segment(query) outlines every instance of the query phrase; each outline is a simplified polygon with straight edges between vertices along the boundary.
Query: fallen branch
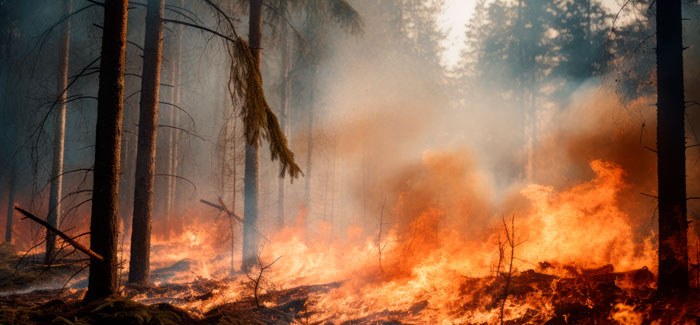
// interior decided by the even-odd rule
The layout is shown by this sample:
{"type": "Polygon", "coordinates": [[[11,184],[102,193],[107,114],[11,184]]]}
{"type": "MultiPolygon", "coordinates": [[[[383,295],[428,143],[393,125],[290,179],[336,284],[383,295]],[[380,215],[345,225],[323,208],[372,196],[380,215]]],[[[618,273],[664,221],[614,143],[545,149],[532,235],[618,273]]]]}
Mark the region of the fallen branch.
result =
{"type": "MultiPolygon", "coordinates": [[[[232,217],[239,221],[239,222],[244,223],[244,220],[233,212],[229,211],[228,209],[221,205],[202,199],[200,199],[200,202],[204,204],[208,205],[222,211],[226,212],[229,217],[232,217]]],[[[271,242],[270,240],[257,229],[257,227],[252,228],[265,240],[269,243],[271,242]]]]}
{"type": "Polygon", "coordinates": [[[26,217],[38,223],[43,226],[48,230],[54,232],[66,242],[89,256],[104,261],[103,257],[88,248],[77,242],[64,233],[49,224],[43,220],[35,216],[29,212],[15,205],[14,209],[22,213],[26,217]]]}

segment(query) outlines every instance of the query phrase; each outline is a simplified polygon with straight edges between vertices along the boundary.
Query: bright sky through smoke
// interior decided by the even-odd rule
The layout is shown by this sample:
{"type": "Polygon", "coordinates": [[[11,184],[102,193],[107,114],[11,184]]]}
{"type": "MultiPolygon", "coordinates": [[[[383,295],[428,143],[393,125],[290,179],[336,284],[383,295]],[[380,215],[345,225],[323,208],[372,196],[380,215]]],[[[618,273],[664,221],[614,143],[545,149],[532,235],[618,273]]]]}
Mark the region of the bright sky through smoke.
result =
{"type": "Polygon", "coordinates": [[[449,68],[454,67],[459,60],[460,51],[465,47],[465,37],[466,25],[473,12],[477,0],[445,0],[445,5],[438,20],[441,26],[447,33],[447,37],[443,44],[445,47],[442,57],[443,65],[449,68]]]}
{"type": "MultiPolygon", "coordinates": [[[[446,38],[443,43],[445,48],[442,54],[442,62],[445,67],[449,69],[455,67],[459,61],[460,53],[465,47],[465,38],[466,26],[473,13],[477,0],[444,0],[444,6],[438,21],[443,30],[447,33],[446,38]]],[[[603,5],[616,12],[621,7],[615,0],[602,0],[603,5]]]]}

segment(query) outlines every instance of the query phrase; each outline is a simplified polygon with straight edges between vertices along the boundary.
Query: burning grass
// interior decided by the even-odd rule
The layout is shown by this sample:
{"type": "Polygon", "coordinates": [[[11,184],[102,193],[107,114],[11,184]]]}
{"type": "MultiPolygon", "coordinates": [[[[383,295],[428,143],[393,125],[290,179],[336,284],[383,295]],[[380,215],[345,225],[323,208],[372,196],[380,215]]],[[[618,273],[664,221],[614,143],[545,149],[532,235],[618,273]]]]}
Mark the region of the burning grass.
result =
{"type": "MultiPolygon", "coordinates": [[[[176,324],[246,323],[251,324],[374,324],[437,323],[490,324],[499,322],[499,313],[505,282],[505,274],[486,277],[456,276],[453,280],[459,286],[451,305],[434,305],[430,297],[440,293],[428,291],[419,296],[412,296],[410,305],[402,308],[388,304],[371,305],[369,300],[353,300],[347,291],[352,282],[300,286],[266,293],[264,306],[257,307],[251,296],[244,295],[204,310],[198,308],[196,302],[205,302],[225,295],[230,290],[241,290],[240,277],[216,281],[201,279],[191,283],[162,285],[150,288],[125,288],[125,297],[86,304],[79,302],[85,290],[68,289],[64,291],[48,290],[5,296],[0,299],[0,322],[9,324],[28,323],[88,324],[101,323],[176,324]],[[324,305],[323,300],[345,298],[334,306],[324,305]]],[[[694,323],[700,320],[700,306],[697,295],[693,294],[685,300],[657,300],[649,283],[654,277],[647,269],[626,272],[614,272],[611,266],[598,269],[568,269],[569,277],[561,277],[544,273],[553,266],[545,264],[543,271],[527,270],[513,275],[504,316],[505,324],[539,323],[556,324],[581,324],[604,323],[639,324],[655,321],[662,323],[694,323]]]]}
{"type": "MultiPolygon", "coordinates": [[[[421,323],[489,324],[503,322],[511,324],[530,323],[564,324],[569,323],[694,323],[700,315],[700,304],[695,293],[683,300],[659,300],[655,295],[656,258],[652,237],[639,239],[620,193],[628,187],[624,170],[617,164],[600,160],[590,161],[592,178],[568,187],[530,185],[520,189],[515,200],[516,216],[512,222],[490,222],[482,216],[492,210],[479,194],[479,175],[466,169],[464,158],[454,153],[426,153],[421,165],[408,168],[389,181],[395,197],[382,216],[395,225],[378,236],[367,229],[358,231],[358,225],[332,231],[338,237],[309,233],[303,212],[295,223],[274,234],[261,252],[258,273],[229,275],[231,263],[217,236],[192,228],[167,241],[155,240],[152,287],[124,287],[122,298],[84,306],[79,301],[84,289],[41,291],[3,296],[0,300],[0,321],[39,323],[52,319],[67,322],[199,323],[324,324],[389,323],[421,323]],[[441,195],[437,188],[447,191],[450,195],[441,195]]],[[[196,227],[216,229],[215,225],[203,223],[196,227]]]]}

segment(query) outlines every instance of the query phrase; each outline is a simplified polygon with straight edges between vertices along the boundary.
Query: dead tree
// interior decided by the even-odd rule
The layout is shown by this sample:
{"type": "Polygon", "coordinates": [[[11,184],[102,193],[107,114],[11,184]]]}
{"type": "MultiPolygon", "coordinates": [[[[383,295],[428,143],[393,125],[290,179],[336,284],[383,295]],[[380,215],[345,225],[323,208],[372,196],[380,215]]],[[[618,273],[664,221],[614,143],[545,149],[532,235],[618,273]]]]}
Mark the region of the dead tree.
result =
{"type": "Polygon", "coordinates": [[[151,226],[153,207],[153,195],[155,175],[156,143],[156,138],[158,123],[159,88],[162,53],[164,0],[149,0],[147,6],[145,36],[141,90],[138,144],[135,177],[134,205],[131,242],[131,256],[129,266],[129,283],[142,283],[147,284],[149,280],[150,258],[151,226]]]}
{"type": "Polygon", "coordinates": [[[657,131],[659,238],[658,259],[659,257],[658,288],[659,293],[669,296],[686,293],[689,285],[687,243],[687,233],[688,225],[686,200],[685,145],[684,116],[685,112],[683,70],[683,59],[681,1],[677,0],[656,1],[657,105],[657,131]]]}
{"type": "Polygon", "coordinates": [[[122,121],[123,111],[125,57],[128,0],[104,0],[104,17],[98,97],[96,135],[93,180],[93,193],[90,232],[90,248],[101,256],[103,260],[91,257],[87,292],[84,299],[88,302],[118,294],[118,249],[117,245],[118,229],[117,223],[122,121]]]}
{"type": "Polygon", "coordinates": [[[261,290],[267,290],[269,293],[271,284],[272,283],[264,283],[269,281],[265,276],[265,272],[274,264],[281,258],[281,256],[277,258],[272,262],[265,265],[259,255],[256,256],[257,260],[257,265],[254,267],[251,265],[249,270],[246,270],[246,277],[250,280],[247,284],[248,288],[252,291],[252,293],[256,307],[259,308],[261,307],[260,298],[260,294],[261,290]],[[264,286],[268,286],[268,288],[264,288],[264,286]]]}
{"type": "Polygon", "coordinates": [[[503,261],[505,257],[505,246],[508,242],[502,242],[500,233],[499,232],[498,241],[498,248],[499,256],[495,274],[498,278],[501,274],[501,268],[503,261]]]}
{"type": "MultiPolygon", "coordinates": [[[[514,214],[511,219],[510,226],[510,231],[505,219],[504,217],[502,220],[506,237],[506,242],[510,249],[510,255],[508,269],[506,276],[504,288],[503,297],[502,303],[500,307],[500,323],[503,325],[504,323],[504,312],[505,306],[509,293],[509,289],[512,276],[514,256],[514,248],[518,245],[515,241],[514,220],[514,214]]],[[[504,246],[500,242],[500,237],[499,239],[499,271],[500,269],[501,260],[504,256],[504,246]]]]}

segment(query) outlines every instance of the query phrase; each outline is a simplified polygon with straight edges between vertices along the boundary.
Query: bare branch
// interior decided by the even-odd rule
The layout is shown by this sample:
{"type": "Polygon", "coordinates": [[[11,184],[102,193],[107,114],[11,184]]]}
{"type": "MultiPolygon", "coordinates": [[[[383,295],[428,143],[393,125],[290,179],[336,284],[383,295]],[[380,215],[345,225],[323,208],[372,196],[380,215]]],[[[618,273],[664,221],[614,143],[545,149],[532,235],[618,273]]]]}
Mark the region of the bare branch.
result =
{"type": "Polygon", "coordinates": [[[159,128],[163,128],[161,127],[167,128],[171,128],[179,130],[187,134],[197,138],[203,141],[207,141],[204,138],[188,130],[175,126],[160,124],[162,125],[158,125],[159,128]]]}
{"type": "MultiPolygon", "coordinates": [[[[234,218],[240,222],[242,223],[245,221],[241,217],[237,215],[233,212],[228,210],[225,206],[214,203],[211,202],[200,198],[200,202],[215,208],[221,211],[226,212],[229,216],[234,218]]],[[[258,230],[257,227],[252,228],[265,240],[269,243],[270,241],[267,237],[258,230]]],[[[221,200],[219,197],[219,201],[221,202],[221,200]]]]}
{"type": "Polygon", "coordinates": [[[196,195],[197,191],[197,187],[196,186],[193,182],[186,178],[181,176],[170,174],[158,173],[160,174],[155,174],[155,176],[165,176],[172,177],[183,180],[187,182],[191,185],[193,186],[194,190],[192,196],[196,195]]]}

